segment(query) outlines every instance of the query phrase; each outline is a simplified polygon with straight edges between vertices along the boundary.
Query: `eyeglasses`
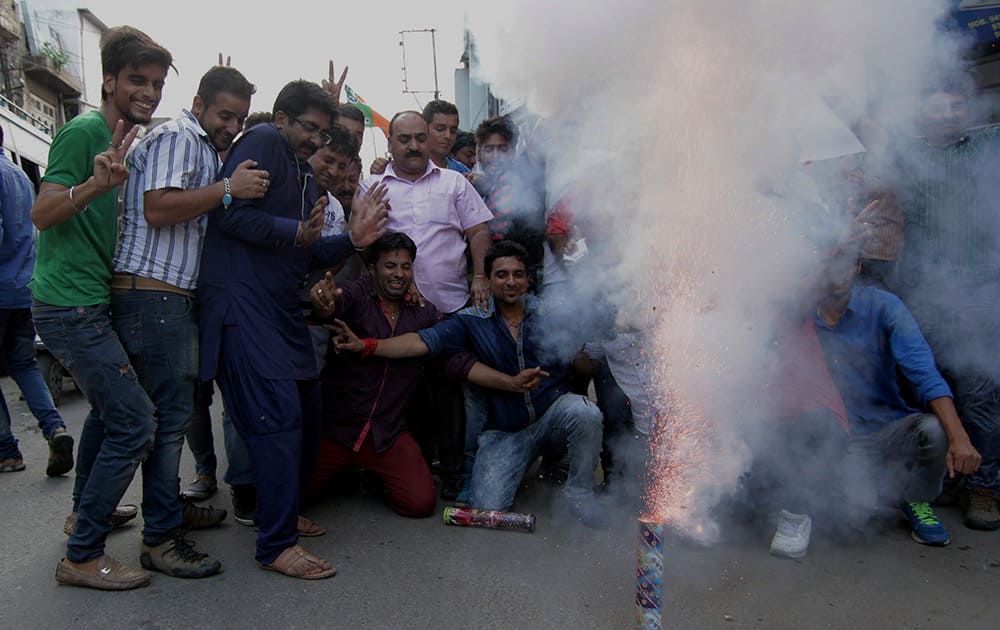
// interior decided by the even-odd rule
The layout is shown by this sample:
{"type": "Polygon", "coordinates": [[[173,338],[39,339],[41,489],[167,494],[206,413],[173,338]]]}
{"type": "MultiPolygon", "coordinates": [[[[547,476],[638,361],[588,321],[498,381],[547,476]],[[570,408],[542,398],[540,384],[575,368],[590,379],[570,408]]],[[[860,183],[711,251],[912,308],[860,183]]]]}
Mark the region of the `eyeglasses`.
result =
{"type": "Polygon", "coordinates": [[[310,121],[305,121],[298,118],[292,118],[293,123],[298,124],[306,132],[314,135],[320,133],[326,134],[328,130],[322,128],[318,125],[310,121]]]}

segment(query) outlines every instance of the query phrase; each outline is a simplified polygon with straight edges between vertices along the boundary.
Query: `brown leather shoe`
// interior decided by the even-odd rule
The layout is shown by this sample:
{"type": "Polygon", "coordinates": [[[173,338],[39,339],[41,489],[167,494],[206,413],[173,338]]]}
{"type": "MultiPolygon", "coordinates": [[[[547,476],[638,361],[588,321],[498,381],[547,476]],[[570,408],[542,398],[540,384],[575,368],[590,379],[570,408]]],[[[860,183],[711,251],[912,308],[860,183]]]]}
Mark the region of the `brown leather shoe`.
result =
{"type": "MultiPolygon", "coordinates": [[[[118,506],[112,514],[111,519],[112,529],[118,529],[138,516],[138,506],[131,504],[123,504],[118,506]]],[[[78,517],[76,512],[71,512],[66,518],[64,524],[64,533],[68,536],[72,534],[75,529],[78,517]]]]}
{"type": "Polygon", "coordinates": [[[91,573],[72,564],[64,558],[57,564],[55,579],[60,584],[78,586],[103,590],[128,590],[147,586],[151,580],[151,575],[145,571],[128,567],[108,556],[104,555],[98,560],[96,572],[91,573]]]}

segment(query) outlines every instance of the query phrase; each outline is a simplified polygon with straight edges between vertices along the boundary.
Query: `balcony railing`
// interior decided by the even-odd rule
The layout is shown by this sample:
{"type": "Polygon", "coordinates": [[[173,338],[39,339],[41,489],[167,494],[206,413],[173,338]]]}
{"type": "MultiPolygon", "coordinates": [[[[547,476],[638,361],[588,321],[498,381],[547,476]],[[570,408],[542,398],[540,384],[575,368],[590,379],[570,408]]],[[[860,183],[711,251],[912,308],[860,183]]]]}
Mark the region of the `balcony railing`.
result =
{"type": "Polygon", "coordinates": [[[46,134],[50,137],[54,137],[55,129],[45,121],[34,116],[5,97],[0,94],[0,103],[23,120],[27,121],[34,127],[46,134]]]}

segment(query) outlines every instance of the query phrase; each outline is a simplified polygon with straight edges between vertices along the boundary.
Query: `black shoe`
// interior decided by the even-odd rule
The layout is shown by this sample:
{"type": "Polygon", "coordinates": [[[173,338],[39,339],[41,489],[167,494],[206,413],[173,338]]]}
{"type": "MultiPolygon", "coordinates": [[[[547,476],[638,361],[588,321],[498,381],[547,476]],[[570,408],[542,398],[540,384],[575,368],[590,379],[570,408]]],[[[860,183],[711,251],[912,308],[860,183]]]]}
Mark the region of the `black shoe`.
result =
{"type": "Polygon", "coordinates": [[[230,489],[233,511],[233,519],[239,524],[250,527],[257,525],[254,516],[256,505],[256,499],[255,486],[251,484],[246,485],[233,485],[230,489]]]}
{"type": "Polygon", "coordinates": [[[74,439],[63,426],[53,431],[48,441],[49,445],[49,457],[46,472],[47,476],[53,477],[62,475],[72,470],[74,465],[73,451],[74,443],[74,439]]]}
{"type": "Polygon", "coordinates": [[[455,501],[461,493],[467,482],[468,477],[464,475],[456,475],[442,480],[442,486],[440,494],[441,498],[446,501],[455,501]]]}
{"type": "Polygon", "coordinates": [[[564,483],[568,477],[569,464],[567,459],[555,461],[548,461],[544,457],[538,471],[538,479],[541,481],[548,481],[560,485],[564,483]]]}
{"type": "Polygon", "coordinates": [[[141,546],[140,563],[144,569],[158,571],[174,577],[183,578],[200,578],[218,574],[221,570],[221,563],[207,554],[195,550],[195,542],[185,539],[184,532],[178,531],[173,537],[158,545],[148,545],[144,543],[141,546]]]}
{"type": "Polygon", "coordinates": [[[183,518],[181,527],[186,530],[189,529],[202,529],[212,527],[217,525],[224,521],[228,513],[225,509],[219,509],[209,506],[205,507],[199,506],[181,496],[183,512],[183,518]]]}

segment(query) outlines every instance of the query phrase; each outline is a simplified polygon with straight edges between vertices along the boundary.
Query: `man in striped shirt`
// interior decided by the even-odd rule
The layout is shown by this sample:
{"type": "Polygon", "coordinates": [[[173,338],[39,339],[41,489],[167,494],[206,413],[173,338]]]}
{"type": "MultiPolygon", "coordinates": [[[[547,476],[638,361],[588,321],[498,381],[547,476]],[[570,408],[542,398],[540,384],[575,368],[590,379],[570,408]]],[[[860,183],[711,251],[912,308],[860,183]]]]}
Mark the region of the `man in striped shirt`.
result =
{"type": "Polygon", "coordinates": [[[130,157],[131,174],[125,186],[121,236],[114,260],[112,282],[112,323],[156,411],[157,420],[152,450],[144,465],[143,513],[145,524],[141,559],[143,566],[179,577],[201,577],[219,572],[220,562],[196,551],[181,533],[182,524],[195,527],[213,525],[225,518],[225,510],[181,506],[178,475],[182,445],[193,416],[198,374],[198,321],[194,294],[206,221],[205,213],[235,198],[250,199],[262,197],[268,187],[268,175],[248,159],[230,177],[216,182],[221,163],[218,153],[229,148],[248,114],[255,87],[235,68],[218,66],[204,74],[190,110],[183,110],[178,118],[153,129],[136,147],[130,157]],[[197,523],[183,517],[191,510],[201,515],[197,523]]]}

